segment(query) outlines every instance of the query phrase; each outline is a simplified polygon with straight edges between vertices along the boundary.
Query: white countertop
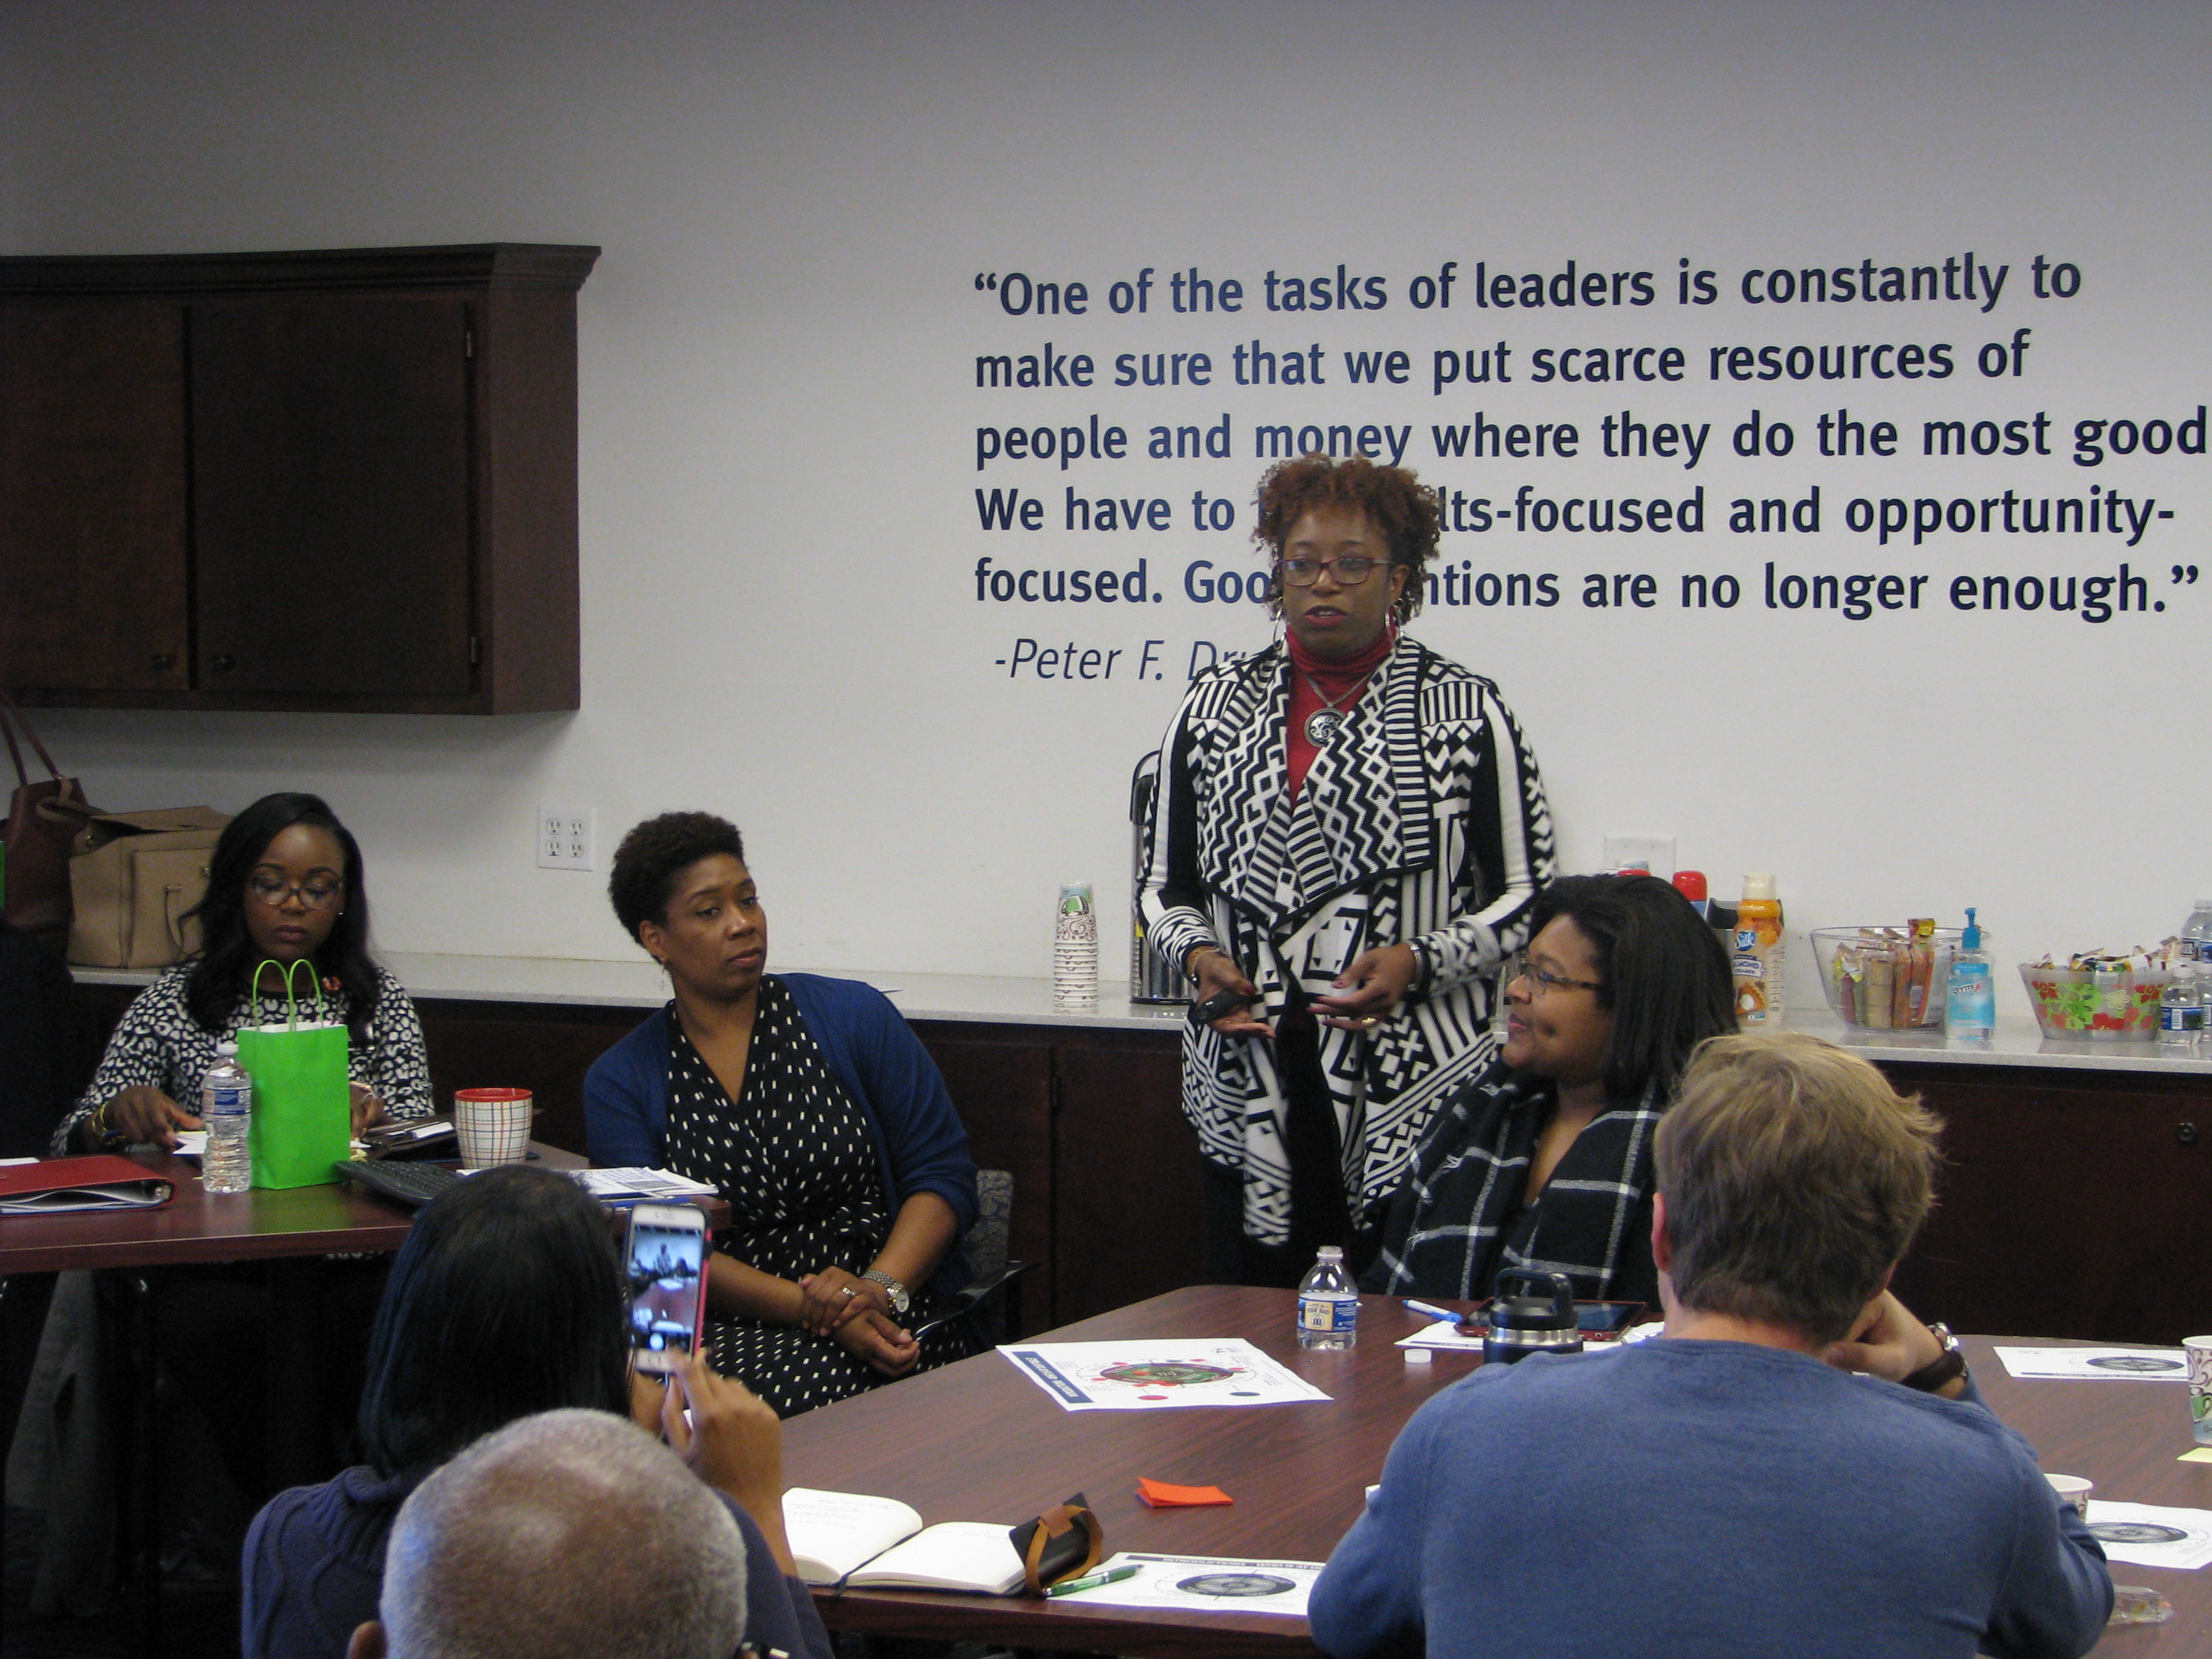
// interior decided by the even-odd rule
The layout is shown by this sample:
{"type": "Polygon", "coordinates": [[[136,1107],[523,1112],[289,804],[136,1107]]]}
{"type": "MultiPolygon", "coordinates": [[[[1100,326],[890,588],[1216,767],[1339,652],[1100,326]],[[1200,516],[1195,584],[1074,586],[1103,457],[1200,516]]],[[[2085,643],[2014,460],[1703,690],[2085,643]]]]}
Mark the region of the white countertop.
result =
{"type": "MultiPolygon", "coordinates": [[[[667,1000],[666,981],[651,963],[635,960],[525,958],[392,951],[380,958],[416,999],[653,1008],[667,1000]]],[[[1787,1029],[1807,1030],[1876,1060],[2101,1071],[2212,1078],[2212,1053],[2188,1060],[2161,1058],[2156,1041],[2109,1042],[2044,1039],[2033,1018],[1999,1018],[1994,1039],[1987,1045],[1949,1044],[1939,1031],[1898,1031],[1847,1027],[1825,1010],[1787,1010],[1787,1029]]],[[[1180,1029],[1182,1006],[1152,1007],[1130,1003],[1126,982],[1103,981],[1095,1009],[1078,1009],[1055,1005],[1047,979],[894,973],[850,968],[817,970],[870,983],[884,992],[908,1018],[1097,1030],[1152,1030],[1180,1029]]],[[[152,972],[75,968],[74,976],[86,983],[142,984],[151,981],[152,972]]]]}
{"type": "MultiPolygon", "coordinates": [[[[417,1000],[477,1000],[547,1005],[659,1008],[670,998],[666,979],[646,960],[526,958],[393,951],[379,953],[379,959],[417,1000]]],[[[864,981],[884,992],[908,1019],[1140,1030],[1181,1027],[1184,1006],[1151,1007],[1130,1003],[1126,981],[1103,981],[1096,1007],[1085,1009],[1057,1006],[1047,979],[891,973],[864,969],[801,969],[864,981]]],[[[155,977],[153,970],[121,970],[74,967],[70,971],[80,983],[146,984],[155,977]]]]}

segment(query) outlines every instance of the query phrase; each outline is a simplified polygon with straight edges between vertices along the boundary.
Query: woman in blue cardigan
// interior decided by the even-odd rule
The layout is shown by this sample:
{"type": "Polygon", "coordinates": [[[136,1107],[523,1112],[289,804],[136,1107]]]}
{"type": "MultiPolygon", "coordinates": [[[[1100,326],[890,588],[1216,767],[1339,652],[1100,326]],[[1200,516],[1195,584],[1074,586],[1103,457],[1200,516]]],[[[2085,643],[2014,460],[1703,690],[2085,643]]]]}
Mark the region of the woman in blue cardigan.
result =
{"type": "Polygon", "coordinates": [[[787,1417],[965,1354],[969,1340],[959,1321],[912,1336],[965,1280],[957,1242],[976,1212],[975,1172],[959,1120],[934,1065],[890,1001],[867,985],[807,975],[766,975],[767,922],[736,827],[707,813],[669,813],[632,829],[616,853],[609,890],[618,920],[670,975],[673,1000],[593,1065],[586,1081],[586,1133],[596,1165],[664,1167],[714,1186],[732,1207],[732,1227],[719,1237],[708,1273],[708,1313],[714,1362],[787,1417]]]}

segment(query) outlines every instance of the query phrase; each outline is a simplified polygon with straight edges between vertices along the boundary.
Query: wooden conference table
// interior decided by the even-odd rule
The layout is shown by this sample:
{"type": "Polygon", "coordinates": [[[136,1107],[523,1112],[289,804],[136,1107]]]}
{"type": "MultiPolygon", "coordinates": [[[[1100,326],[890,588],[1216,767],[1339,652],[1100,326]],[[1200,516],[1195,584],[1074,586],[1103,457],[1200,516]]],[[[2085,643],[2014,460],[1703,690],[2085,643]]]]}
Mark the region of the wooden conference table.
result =
{"type": "MultiPolygon", "coordinates": [[[[1330,1404],[1069,1413],[995,1352],[791,1419],[784,1431],[786,1478],[792,1486],[887,1496],[911,1504],[925,1520],[1022,1520],[1080,1490],[1104,1523],[1109,1550],[1322,1561],[1358,1515],[1399,1428],[1422,1401],[1480,1363],[1455,1354],[1409,1364],[1395,1342],[1423,1322],[1389,1297],[1363,1297],[1361,1342],[1350,1352],[1301,1352],[1291,1331],[1291,1291],[1210,1285],[1178,1291],[1050,1333],[1038,1340],[1243,1336],[1332,1396],[1330,1404]],[[1152,1511],[1134,1497],[1138,1478],[1223,1487],[1234,1506],[1152,1511]]],[[[1304,1620],[1249,1613],[1188,1613],[919,1591],[817,1591],[816,1604],[830,1627],[1162,1659],[1216,1656],[1291,1659],[1316,1654],[1304,1620]]],[[[2103,1498],[2212,1510],[2212,1466],[2174,1462],[2190,1446],[2185,1390],[2171,1383],[2019,1382],[2007,1375],[1986,1338],[1963,1339],[1984,1399],[2038,1449],[2044,1469],[2089,1477],[2103,1498]]],[[[2118,1564],[2117,1582],[2156,1587],[2176,1609],[2167,1625],[2110,1630],[2097,1652],[2130,1659],[2212,1659],[2212,1571],[2172,1571],[2118,1564]]]]}

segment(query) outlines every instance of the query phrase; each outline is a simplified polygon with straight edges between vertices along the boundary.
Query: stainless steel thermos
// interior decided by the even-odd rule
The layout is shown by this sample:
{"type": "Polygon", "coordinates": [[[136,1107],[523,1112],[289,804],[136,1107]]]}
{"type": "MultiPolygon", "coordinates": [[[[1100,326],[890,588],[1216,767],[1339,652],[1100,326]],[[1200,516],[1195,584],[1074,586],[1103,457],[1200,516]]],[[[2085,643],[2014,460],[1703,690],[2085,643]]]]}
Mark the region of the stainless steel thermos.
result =
{"type": "Polygon", "coordinates": [[[1486,1364],[1514,1363],[1534,1352],[1577,1353],[1583,1347],[1571,1281],[1565,1273],[1510,1268],[1499,1273],[1486,1316],[1488,1324],[1483,1348],[1486,1364]]]}

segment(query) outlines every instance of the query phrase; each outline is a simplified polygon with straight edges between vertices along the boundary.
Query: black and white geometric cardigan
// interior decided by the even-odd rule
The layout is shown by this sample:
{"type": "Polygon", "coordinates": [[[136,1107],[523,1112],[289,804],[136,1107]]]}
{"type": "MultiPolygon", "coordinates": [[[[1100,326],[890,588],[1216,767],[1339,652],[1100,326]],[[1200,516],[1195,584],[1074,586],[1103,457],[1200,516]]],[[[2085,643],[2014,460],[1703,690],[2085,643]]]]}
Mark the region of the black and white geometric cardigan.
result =
{"type": "MultiPolygon", "coordinates": [[[[1265,1019],[1281,1014],[1292,981],[1316,996],[1364,948],[1419,939],[1432,969],[1426,988],[1368,1035],[1322,1027],[1322,1062],[1336,1109],[1346,1196],[1360,1224],[1373,1224],[1403,1174],[1436,1103],[1484,1068],[1494,1044],[1488,1030],[1497,966],[1523,943],[1532,896],[1553,874],[1553,830],[1534,759],[1496,686],[1402,635],[1310,769],[1294,805],[1288,799],[1285,732],[1291,670],[1282,644],[1197,677],[1163,741],[1160,787],[1148,830],[1139,903],[1154,945],[1177,966],[1200,944],[1226,950],[1262,993],[1265,1019]]],[[[1182,1104],[1209,1159],[1243,1170],[1245,1232],[1265,1243],[1288,1240],[1289,1175],[1282,1132],[1283,1100],[1268,1041],[1186,1028],[1182,1104]]]]}

